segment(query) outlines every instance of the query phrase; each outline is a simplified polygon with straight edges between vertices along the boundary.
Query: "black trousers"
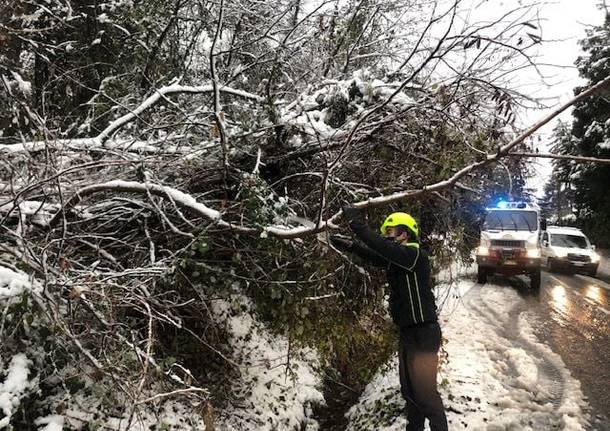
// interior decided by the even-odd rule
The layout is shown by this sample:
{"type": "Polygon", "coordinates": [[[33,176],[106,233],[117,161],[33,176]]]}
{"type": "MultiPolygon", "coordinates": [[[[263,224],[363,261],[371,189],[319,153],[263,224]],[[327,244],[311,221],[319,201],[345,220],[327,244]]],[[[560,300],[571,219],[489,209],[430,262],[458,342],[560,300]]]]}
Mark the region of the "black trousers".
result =
{"type": "Polygon", "coordinates": [[[400,334],[399,369],[401,392],[406,401],[407,407],[407,431],[423,431],[425,419],[429,420],[431,431],[447,431],[448,427],[443,404],[437,386],[438,351],[441,343],[441,331],[438,323],[430,323],[401,329],[400,334]]]}

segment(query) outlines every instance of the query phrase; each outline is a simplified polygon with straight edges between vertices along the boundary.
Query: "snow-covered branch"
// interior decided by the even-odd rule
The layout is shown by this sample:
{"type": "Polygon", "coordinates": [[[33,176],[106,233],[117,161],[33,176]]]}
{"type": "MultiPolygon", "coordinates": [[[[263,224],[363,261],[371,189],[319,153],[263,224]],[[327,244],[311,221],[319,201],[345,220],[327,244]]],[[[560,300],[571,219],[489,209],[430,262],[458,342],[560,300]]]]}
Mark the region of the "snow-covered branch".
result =
{"type": "Polygon", "coordinates": [[[171,187],[148,183],[141,183],[130,181],[114,180],[103,183],[91,185],[80,189],[68,200],[65,203],[62,209],[56,213],[50,221],[48,225],[53,226],[58,222],[61,217],[62,213],[68,210],[78,203],[82,198],[95,193],[108,191],[134,193],[151,194],[170,199],[181,207],[189,209],[199,215],[216,223],[220,226],[227,227],[242,232],[252,232],[256,230],[234,225],[221,219],[222,214],[218,211],[211,208],[202,203],[198,202],[194,197],[171,187]]]}
{"type": "MultiPolygon", "coordinates": [[[[247,233],[257,233],[260,229],[236,225],[222,220],[222,214],[200,202],[190,195],[171,187],[156,184],[117,180],[112,180],[104,183],[91,185],[78,190],[72,197],[65,202],[63,209],[55,213],[50,222],[51,227],[58,222],[63,212],[68,210],[78,203],[83,197],[100,192],[108,191],[151,194],[170,199],[180,207],[187,208],[199,215],[221,226],[230,228],[236,231],[247,233]]],[[[585,91],[557,109],[529,128],[519,136],[507,144],[501,147],[496,154],[488,155],[485,159],[466,166],[445,180],[416,189],[405,190],[355,203],[355,206],[360,208],[381,206],[404,199],[440,191],[453,186],[462,178],[474,171],[512,154],[511,151],[537,130],[571,105],[605,88],[610,86],[610,78],[607,79],[585,91]]],[[[297,238],[320,232],[326,229],[335,227],[340,214],[340,211],[327,220],[306,226],[295,227],[281,226],[269,226],[263,229],[270,234],[280,238],[297,238]]]]}
{"type": "MultiPolygon", "coordinates": [[[[78,139],[62,139],[42,141],[34,141],[15,144],[10,144],[0,145],[0,153],[14,154],[38,152],[48,148],[59,148],[64,147],[76,150],[87,150],[100,147],[115,133],[127,124],[135,120],[146,111],[168,96],[179,94],[197,94],[212,93],[215,87],[211,84],[199,86],[187,86],[176,83],[158,89],[133,110],[110,123],[101,133],[94,137],[78,139]]],[[[254,101],[258,103],[263,103],[264,99],[258,95],[229,87],[218,86],[218,91],[227,94],[254,101]]]]}

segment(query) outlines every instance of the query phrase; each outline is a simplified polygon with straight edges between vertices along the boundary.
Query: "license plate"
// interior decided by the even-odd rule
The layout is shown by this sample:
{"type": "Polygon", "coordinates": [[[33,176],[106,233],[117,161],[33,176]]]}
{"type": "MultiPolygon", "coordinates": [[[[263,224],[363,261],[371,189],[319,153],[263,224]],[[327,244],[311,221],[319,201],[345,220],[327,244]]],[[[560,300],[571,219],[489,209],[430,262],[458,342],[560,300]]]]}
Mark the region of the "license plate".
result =
{"type": "Polygon", "coordinates": [[[516,261],[512,260],[506,260],[505,262],[504,260],[504,265],[516,265],[517,263],[516,261]]]}
{"type": "Polygon", "coordinates": [[[578,266],[582,266],[585,264],[582,262],[571,262],[573,265],[578,266]]]}

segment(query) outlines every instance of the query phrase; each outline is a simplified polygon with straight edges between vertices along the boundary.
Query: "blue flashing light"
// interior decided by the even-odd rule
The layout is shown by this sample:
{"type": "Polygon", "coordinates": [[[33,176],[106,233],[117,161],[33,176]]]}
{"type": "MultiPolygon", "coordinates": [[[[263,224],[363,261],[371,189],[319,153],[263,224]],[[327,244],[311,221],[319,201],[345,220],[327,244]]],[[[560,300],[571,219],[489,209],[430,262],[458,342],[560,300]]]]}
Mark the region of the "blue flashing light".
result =
{"type": "Polygon", "coordinates": [[[508,208],[508,202],[500,200],[497,204],[496,203],[497,208],[504,209],[508,208]]]}

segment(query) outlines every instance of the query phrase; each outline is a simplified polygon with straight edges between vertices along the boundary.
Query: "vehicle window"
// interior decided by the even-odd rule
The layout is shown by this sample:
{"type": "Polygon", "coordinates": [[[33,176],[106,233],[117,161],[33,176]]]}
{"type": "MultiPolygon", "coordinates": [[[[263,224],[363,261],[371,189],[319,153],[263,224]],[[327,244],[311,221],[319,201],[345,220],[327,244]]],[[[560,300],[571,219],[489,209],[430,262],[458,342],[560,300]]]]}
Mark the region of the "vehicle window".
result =
{"type": "Polygon", "coordinates": [[[492,210],[487,215],[483,227],[484,230],[515,230],[534,231],[538,229],[537,213],[533,211],[528,211],[492,210]]]}
{"type": "Polygon", "coordinates": [[[575,248],[588,248],[587,239],[583,236],[578,235],[562,234],[551,234],[551,241],[552,245],[560,247],[575,248]]]}

